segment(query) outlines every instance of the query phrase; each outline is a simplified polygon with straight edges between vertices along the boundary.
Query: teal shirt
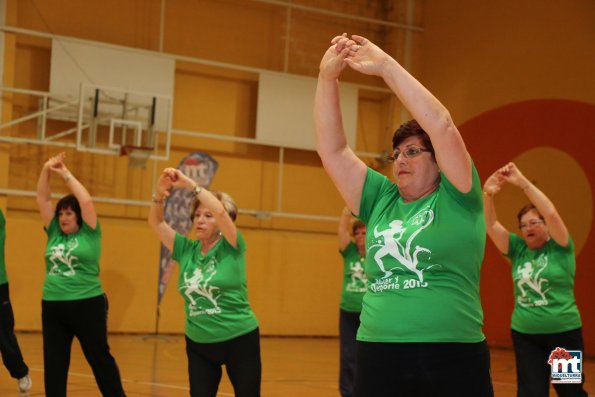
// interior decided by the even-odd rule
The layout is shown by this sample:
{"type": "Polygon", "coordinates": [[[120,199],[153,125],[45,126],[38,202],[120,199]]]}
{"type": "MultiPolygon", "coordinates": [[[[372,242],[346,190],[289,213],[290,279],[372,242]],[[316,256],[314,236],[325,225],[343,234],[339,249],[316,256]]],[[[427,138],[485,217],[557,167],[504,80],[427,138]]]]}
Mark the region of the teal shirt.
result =
{"type": "Polygon", "coordinates": [[[46,231],[48,238],[45,254],[46,274],[42,296],[43,300],[52,301],[65,301],[85,299],[98,296],[103,294],[99,274],[99,260],[101,253],[101,229],[98,221],[95,231],[85,221],[76,233],[64,234],[61,230],[57,218],[53,217],[46,231]]]}
{"type": "Polygon", "coordinates": [[[528,248],[524,240],[511,232],[509,238],[509,251],[506,255],[512,260],[512,273],[515,303],[512,319],[511,328],[519,332],[530,334],[544,334],[565,332],[581,327],[581,320],[574,296],[575,260],[574,243],[569,235],[569,241],[566,247],[561,246],[551,239],[541,248],[534,250],[528,248]]]}
{"type": "Polygon", "coordinates": [[[340,252],[343,258],[343,283],[341,297],[340,308],[345,311],[352,312],[361,312],[363,296],[367,289],[367,281],[364,270],[365,255],[361,255],[355,243],[351,240],[344,250],[340,252]]]}
{"type": "Polygon", "coordinates": [[[177,233],[175,238],[172,256],[180,265],[180,274],[178,284],[178,288],[185,302],[186,324],[185,334],[193,341],[200,343],[209,343],[226,341],[253,331],[258,327],[258,322],[248,303],[245,255],[246,246],[243,238],[238,230],[237,243],[237,248],[232,247],[223,237],[218,241],[206,255],[202,255],[200,241],[192,240],[177,233]]]}
{"type": "Polygon", "coordinates": [[[1,209],[0,212],[0,284],[4,284],[8,283],[7,275],[5,265],[5,251],[6,229],[6,223],[4,215],[1,209]]]}
{"type": "Polygon", "coordinates": [[[369,169],[365,180],[360,207],[360,217],[367,226],[366,242],[367,252],[365,268],[368,279],[368,290],[364,296],[357,339],[361,341],[384,342],[482,342],[485,338],[482,332],[483,318],[479,292],[481,264],[483,260],[486,234],[479,176],[473,165],[471,191],[465,194],[460,192],[442,174],[438,189],[427,196],[413,202],[404,202],[395,184],[379,173],[369,169]]]}

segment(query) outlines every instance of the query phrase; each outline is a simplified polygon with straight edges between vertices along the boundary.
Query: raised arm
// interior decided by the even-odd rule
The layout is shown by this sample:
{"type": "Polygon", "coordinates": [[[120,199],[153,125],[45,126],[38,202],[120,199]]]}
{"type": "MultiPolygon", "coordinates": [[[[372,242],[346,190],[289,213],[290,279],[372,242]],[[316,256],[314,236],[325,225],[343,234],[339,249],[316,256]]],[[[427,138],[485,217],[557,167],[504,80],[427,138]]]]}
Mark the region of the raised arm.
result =
{"type": "Polygon", "coordinates": [[[220,232],[230,245],[237,248],[237,229],[235,224],[226,210],[222,202],[209,191],[205,188],[200,188],[192,179],[188,177],[179,170],[171,168],[167,168],[164,172],[168,172],[172,181],[174,187],[180,187],[195,192],[196,196],[200,203],[210,210],[214,217],[220,232]]]}
{"type": "Polygon", "coordinates": [[[342,196],[347,206],[353,213],[358,214],[363,186],[367,170],[366,165],[356,156],[348,145],[345,136],[340,106],[338,78],[345,67],[344,59],[349,52],[349,40],[343,35],[334,38],[331,45],[325,53],[321,62],[315,98],[314,116],[316,136],[316,147],[325,169],[342,196]]]}
{"type": "Polygon", "coordinates": [[[351,213],[347,207],[345,207],[342,212],[340,218],[338,228],[338,235],[339,247],[340,251],[344,251],[347,246],[351,240],[350,231],[351,217],[351,213]]]}
{"type": "Polygon", "coordinates": [[[509,249],[509,231],[498,221],[494,201],[494,195],[499,192],[504,181],[499,171],[497,171],[487,179],[484,185],[483,192],[484,214],[486,225],[486,230],[489,237],[501,253],[507,254],[509,249]]]}
{"type": "Polygon", "coordinates": [[[61,153],[61,160],[54,163],[50,166],[50,171],[57,173],[61,177],[68,188],[78,201],[81,209],[81,214],[84,221],[88,225],[93,229],[95,229],[97,224],[97,216],[91,196],[82,183],[80,183],[68,169],[64,162],[64,153],[61,153]]]}
{"type": "Polygon", "coordinates": [[[351,45],[349,53],[345,60],[348,65],[355,70],[365,74],[378,76],[382,78],[429,136],[434,147],[438,165],[445,176],[459,191],[466,193],[470,191],[472,186],[472,171],[471,160],[462,138],[447,109],[442,105],[438,99],[410,74],[394,59],[370,41],[362,36],[354,35],[353,39],[357,44],[351,45]]]}
{"type": "Polygon", "coordinates": [[[40,173],[37,185],[37,194],[36,198],[39,211],[44,225],[47,229],[54,215],[54,211],[52,207],[51,199],[50,178],[50,165],[54,162],[56,157],[51,157],[44,165],[40,173]]]}
{"type": "Polygon", "coordinates": [[[548,228],[550,236],[561,246],[568,246],[569,234],[564,222],[550,199],[524,176],[512,161],[500,169],[504,180],[521,189],[543,217],[548,228]]]}
{"type": "Polygon", "coordinates": [[[170,251],[173,251],[173,248],[176,231],[167,224],[164,219],[164,204],[165,200],[169,195],[169,191],[173,184],[169,174],[164,171],[159,177],[157,181],[156,191],[152,199],[150,210],[149,209],[148,223],[158,236],[163,245],[170,251]]]}

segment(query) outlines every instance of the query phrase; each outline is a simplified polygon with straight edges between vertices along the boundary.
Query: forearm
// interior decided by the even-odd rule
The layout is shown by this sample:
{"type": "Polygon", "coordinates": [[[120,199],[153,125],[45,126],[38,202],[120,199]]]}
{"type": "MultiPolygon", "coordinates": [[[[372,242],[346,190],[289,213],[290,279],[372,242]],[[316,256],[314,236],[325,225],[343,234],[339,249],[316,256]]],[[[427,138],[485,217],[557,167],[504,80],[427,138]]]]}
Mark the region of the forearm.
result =
{"type": "Polygon", "coordinates": [[[339,219],[338,232],[339,247],[342,251],[346,247],[351,240],[350,233],[351,213],[348,208],[344,208],[339,219]]]}
{"type": "Polygon", "coordinates": [[[205,188],[201,188],[199,193],[196,196],[197,198],[203,206],[210,210],[218,221],[226,212],[225,208],[220,200],[216,197],[208,190],[205,188]]]}
{"type": "Polygon", "coordinates": [[[76,197],[80,204],[82,206],[88,203],[93,202],[91,196],[87,190],[81,182],[69,171],[62,176],[64,182],[74,196],[76,197]]]}
{"type": "Polygon", "coordinates": [[[157,234],[161,242],[168,250],[173,251],[173,247],[175,239],[176,232],[165,222],[163,214],[165,197],[157,197],[153,196],[152,203],[149,212],[148,222],[153,231],[157,234]]]}
{"type": "Polygon", "coordinates": [[[38,180],[37,187],[37,199],[38,203],[51,201],[50,177],[50,172],[48,168],[44,167],[41,172],[38,180]]]}
{"type": "Polygon", "coordinates": [[[347,147],[347,141],[345,136],[340,108],[339,89],[339,85],[337,80],[326,80],[319,77],[315,97],[314,118],[315,126],[317,150],[323,162],[329,156],[339,153],[347,147]]]}
{"type": "Polygon", "coordinates": [[[484,211],[484,215],[486,226],[486,232],[499,251],[504,254],[508,254],[509,244],[509,232],[498,220],[494,203],[493,195],[485,193],[485,190],[483,195],[484,211]]]}
{"type": "Polygon", "coordinates": [[[442,131],[448,131],[453,123],[450,114],[440,101],[416,79],[396,61],[392,58],[388,57],[383,68],[382,77],[386,83],[396,95],[413,117],[432,138],[432,134],[442,131]]]}
{"type": "Polygon", "coordinates": [[[349,209],[355,213],[359,211],[361,193],[367,170],[366,166],[349,147],[344,133],[339,101],[338,84],[336,80],[330,81],[319,78],[316,92],[314,113],[317,151],[327,172],[338,189],[349,209]]]}
{"type": "Polygon", "coordinates": [[[351,213],[348,208],[344,208],[341,214],[339,221],[338,230],[339,234],[343,232],[349,234],[349,229],[351,218],[351,213]]]}
{"type": "Polygon", "coordinates": [[[163,215],[165,199],[154,196],[152,200],[149,212],[148,222],[152,229],[156,231],[157,227],[162,223],[164,223],[164,215],[163,215]]]}
{"type": "Polygon", "coordinates": [[[483,205],[484,215],[486,226],[486,228],[490,228],[494,226],[498,221],[497,215],[494,203],[494,198],[492,194],[489,194],[484,191],[483,196],[483,205]]]}
{"type": "Polygon", "coordinates": [[[525,183],[523,185],[519,186],[525,194],[530,201],[536,208],[544,217],[549,217],[558,214],[553,203],[545,194],[527,179],[525,179],[525,183]]]}

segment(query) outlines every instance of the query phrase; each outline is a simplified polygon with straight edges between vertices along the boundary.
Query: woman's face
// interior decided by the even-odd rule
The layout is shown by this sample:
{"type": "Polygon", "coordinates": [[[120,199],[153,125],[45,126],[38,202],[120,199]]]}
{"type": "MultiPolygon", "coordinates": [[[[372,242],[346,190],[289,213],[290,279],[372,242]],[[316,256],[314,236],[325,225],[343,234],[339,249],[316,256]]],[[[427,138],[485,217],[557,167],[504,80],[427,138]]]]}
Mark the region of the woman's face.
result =
{"type": "Polygon", "coordinates": [[[212,239],[216,235],[218,235],[219,231],[215,218],[209,209],[205,207],[200,203],[194,214],[193,224],[195,229],[196,237],[200,240],[208,240],[212,239]]]}
{"type": "Polygon", "coordinates": [[[367,227],[363,226],[357,228],[354,233],[354,241],[357,247],[362,249],[365,245],[366,228],[367,227]]]}
{"type": "Polygon", "coordinates": [[[547,242],[549,235],[547,227],[536,210],[532,209],[526,213],[521,218],[520,225],[519,225],[521,232],[523,238],[530,249],[537,249],[542,247],[547,242]]]}
{"type": "Polygon", "coordinates": [[[58,215],[58,219],[60,227],[63,233],[68,234],[76,233],[79,229],[76,212],[71,209],[73,208],[67,207],[68,208],[63,208],[59,210],[58,215]]]}
{"type": "Polygon", "coordinates": [[[421,152],[415,155],[410,155],[408,159],[405,154],[408,150],[415,149],[427,149],[423,144],[422,138],[417,137],[410,137],[406,139],[394,150],[393,154],[396,158],[397,153],[402,153],[393,161],[393,173],[400,192],[405,194],[414,198],[420,194],[424,194],[435,185],[439,175],[439,169],[430,152],[421,152]]]}

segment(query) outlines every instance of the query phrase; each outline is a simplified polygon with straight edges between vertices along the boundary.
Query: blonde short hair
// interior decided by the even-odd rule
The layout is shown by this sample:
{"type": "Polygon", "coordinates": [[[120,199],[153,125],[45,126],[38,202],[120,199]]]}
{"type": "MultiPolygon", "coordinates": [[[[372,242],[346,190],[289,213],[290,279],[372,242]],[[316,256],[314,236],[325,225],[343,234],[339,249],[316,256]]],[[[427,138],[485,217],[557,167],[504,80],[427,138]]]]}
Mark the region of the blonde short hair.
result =
{"type": "MultiPolygon", "coordinates": [[[[226,211],[229,215],[231,219],[235,222],[237,217],[238,209],[236,204],[232,197],[228,194],[224,192],[216,191],[210,191],[210,193],[214,195],[223,205],[226,211]]],[[[196,210],[200,204],[200,200],[197,199],[193,202],[192,209],[190,216],[192,221],[194,218],[196,210]]]]}

